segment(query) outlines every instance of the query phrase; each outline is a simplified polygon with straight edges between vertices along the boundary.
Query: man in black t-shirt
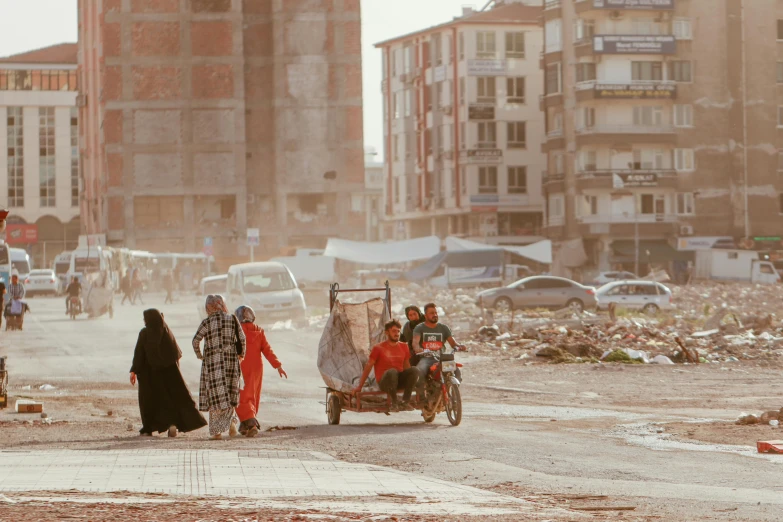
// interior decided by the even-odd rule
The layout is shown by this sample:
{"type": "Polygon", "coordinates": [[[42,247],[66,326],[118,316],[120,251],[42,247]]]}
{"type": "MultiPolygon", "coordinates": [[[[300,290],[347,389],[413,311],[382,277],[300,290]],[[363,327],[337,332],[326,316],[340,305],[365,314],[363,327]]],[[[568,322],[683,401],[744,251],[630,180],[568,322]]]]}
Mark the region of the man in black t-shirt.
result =
{"type": "MultiPolygon", "coordinates": [[[[442,350],[447,342],[456,351],[461,351],[465,349],[454,340],[452,333],[449,327],[438,322],[439,319],[436,304],[430,303],[425,306],[424,311],[425,321],[417,326],[413,332],[413,347],[420,359],[416,366],[420,374],[419,384],[422,385],[428,374],[430,368],[436,361],[433,354],[442,350]]],[[[461,372],[455,376],[461,380],[461,372]]]]}

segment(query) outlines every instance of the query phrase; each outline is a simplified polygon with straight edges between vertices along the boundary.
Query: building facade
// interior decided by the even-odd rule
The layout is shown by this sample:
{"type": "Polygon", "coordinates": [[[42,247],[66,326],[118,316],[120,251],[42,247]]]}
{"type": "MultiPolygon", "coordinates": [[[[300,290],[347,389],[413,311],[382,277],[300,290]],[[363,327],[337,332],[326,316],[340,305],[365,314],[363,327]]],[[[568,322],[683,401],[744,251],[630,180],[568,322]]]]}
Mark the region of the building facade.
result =
{"type": "Polygon", "coordinates": [[[583,239],[589,267],[604,271],[617,265],[660,265],[681,273],[692,256],[691,250],[723,240],[753,248],[779,249],[783,228],[780,172],[783,168],[783,108],[783,58],[775,42],[783,40],[783,6],[774,0],[546,0],[543,19],[545,46],[542,62],[546,89],[541,108],[546,112],[548,169],[545,185],[547,196],[547,235],[556,240],[583,239]]]}
{"type": "Polygon", "coordinates": [[[361,63],[361,33],[359,0],[320,2],[201,0],[101,0],[79,1],[81,80],[85,97],[83,154],[86,182],[83,212],[88,233],[106,233],[110,243],[158,251],[199,251],[210,241],[217,257],[245,256],[245,229],[260,228],[261,237],[260,255],[275,255],[283,246],[323,247],[329,235],[363,240],[365,213],[352,211],[351,195],[364,192],[361,63]]]}
{"type": "Polygon", "coordinates": [[[48,266],[57,254],[76,245],[80,231],[80,174],[78,138],[79,134],[77,56],[77,44],[62,44],[0,59],[0,123],[0,142],[8,144],[0,150],[0,205],[9,210],[7,241],[14,246],[26,248],[37,266],[48,266]]]}
{"type": "Polygon", "coordinates": [[[539,61],[543,38],[539,22],[541,7],[518,2],[496,2],[491,9],[478,12],[466,7],[462,16],[444,24],[377,44],[383,54],[383,75],[386,194],[384,223],[381,231],[384,239],[401,239],[436,235],[443,237],[451,234],[483,238],[492,243],[525,244],[538,240],[541,231],[544,202],[541,182],[547,159],[541,149],[545,135],[543,115],[538,104],[543,82],[539,61]]]}

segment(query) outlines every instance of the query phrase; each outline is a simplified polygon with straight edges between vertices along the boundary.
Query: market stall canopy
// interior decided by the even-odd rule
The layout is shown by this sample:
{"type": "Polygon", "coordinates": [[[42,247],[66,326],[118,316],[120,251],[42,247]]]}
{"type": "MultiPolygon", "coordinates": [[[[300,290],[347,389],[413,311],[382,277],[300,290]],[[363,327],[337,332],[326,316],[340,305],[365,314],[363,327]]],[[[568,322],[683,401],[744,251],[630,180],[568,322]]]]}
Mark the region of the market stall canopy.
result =
{"type": "Polygon", "coordinates": [[[505,245],[501,246],[490,245],[452,236],[446,237],[446,249],[450,252],[454,251],[473,250],[503,250],[532,260],[539,263],[548,264],[552,264],[552,242],[548,240],[539,241],[530,245],[522,246],[509,246],[505,245]]]}
{"type": "Polygon", "coordinates": [[[356,263],[376,265],[384,265],[402,263],[429,259],[436,255],[440,252],[440,239],[436,236],[427,237],[395,242],[382,243],[378,242],[361,242],[338,239],[329,239],[323,255],[356,263]]]}
{"type": "Polygon", "coordinates": [[[502,267],[504,254],[503,249],[494,249],[466,250],[441,252],[429,260],[405,274],[405,279],[409,281],[424,281],[429,279],[436,275],[441,267],[445,265],[451,268],[476,268],[492,266],[498,267],[502,267]]]}

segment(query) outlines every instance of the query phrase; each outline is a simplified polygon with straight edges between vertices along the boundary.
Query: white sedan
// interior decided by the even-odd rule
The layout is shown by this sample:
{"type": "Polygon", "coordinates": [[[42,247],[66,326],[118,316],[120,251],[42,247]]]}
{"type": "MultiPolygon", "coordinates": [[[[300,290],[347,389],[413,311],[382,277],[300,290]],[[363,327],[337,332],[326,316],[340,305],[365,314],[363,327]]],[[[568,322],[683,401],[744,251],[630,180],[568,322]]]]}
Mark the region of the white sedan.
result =
{"type": "Polygon", "coordinates": [[[32,270],[24,281],[25,290],[27,296],[32,296],[38,294],[57,295],[59,290],[58,279],[53,270],[39,269],[32,270]]]}
{"type": "Polygon", "coordinates": [[[619,307],[623,308],[641,310],[646,313],[652,315],[661,310],[669,310],[674,308],[671,290],[662,284],[651,281],[619,281],[608,283],[600,288],[596,294],[599,310],[606,310],[610,303],[614,303],[619,307]]]}

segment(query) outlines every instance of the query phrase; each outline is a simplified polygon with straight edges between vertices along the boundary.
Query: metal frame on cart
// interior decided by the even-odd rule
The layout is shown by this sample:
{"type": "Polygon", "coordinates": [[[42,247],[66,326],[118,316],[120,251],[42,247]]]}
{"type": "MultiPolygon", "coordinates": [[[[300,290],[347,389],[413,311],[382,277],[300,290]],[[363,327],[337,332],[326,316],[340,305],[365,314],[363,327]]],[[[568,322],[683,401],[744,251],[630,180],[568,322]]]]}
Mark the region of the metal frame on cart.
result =
{"type": "MultiPolygon", "coordinates": [[[[387,393],[382,391],[372,391],[350,394],[338,391],[331,388],[326,388],[326,411],[331,423],[335,424],[339,423],[339,413],[336,414],[336,422],[331,422],[330,407],[330,397],[335,397],[339,402],[340,410],[355,412],[365,412],[390,413],[390,409],[391,403],[387,393]],[[386,402],[372,402],[366,401],[362,404],[362,399],[371,397],[384,397],[386,402]]],[[[346,289],[341,289],[338,283],[333,283],[330,287],[330,312],[331,312],[340,293],[363,292],[385,292],[384,300],[390,313],[392,304],[391,297],[391,288],[387,280],[384,287],[378,288],[346,289]]],[[[418,393],[414,393],[411,400],[411,404],[416,408],[418,405],[418,393]]]]}

